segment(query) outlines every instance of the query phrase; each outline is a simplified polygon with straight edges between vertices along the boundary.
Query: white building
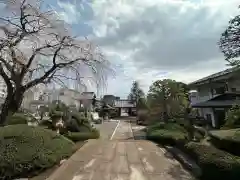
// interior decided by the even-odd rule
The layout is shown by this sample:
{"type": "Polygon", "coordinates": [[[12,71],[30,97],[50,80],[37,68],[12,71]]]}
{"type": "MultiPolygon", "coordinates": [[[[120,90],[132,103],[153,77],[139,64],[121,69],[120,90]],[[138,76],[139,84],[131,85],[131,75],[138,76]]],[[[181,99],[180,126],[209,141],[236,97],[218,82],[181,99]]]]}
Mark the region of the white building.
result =
{"type": "MultiPolygon", "coordinates": [[[[21,108],[26,108],[27,110],[30,106],[30,102],[34,100],[38,100],[40,96],[43,93],[44,87],[45,89],[44,85],[40,84],[39,85],[32,88],[25,92],[23,101],[21,106],[23,107],[21,108]]],[[[1,105],[4,101],[7,95],[7,87],[3,79],[0,76],[0,96],[1,100],[0,103],[1,105]]]]}
{"type": "Polygon", "coordinates": [[[94,92],[84,92],[82,93],[81,94],[81,99],[80,97],[81,101],[80,99],[81,106],[85,108],[90,111],[94,110],[93,109],[93,100],[94,96],[96,96],[94,92]]]}
{"type": "Polygon", "coordinates": [[[32,107],[30,107],[32,103],[32,101],[36,101],[40,100],[42,95],[44,94],[45,86],[46,85],[40,84],[28,90],[24,93],[24,98],[21,106],[23,106],[21,107],[25,109],[29,109],[32,107]]]}
{"type": "Polygon", "coordinates": [[[190,93],[191,106],[194,108],[197,108],[200,116],[204,117],[204,119],[212,123],[212,126],[218,128],[224,124],[225,115],[226,111],[230,108],[235,104],[240,104],[240,68],[231,68],[211,75],[204,78],[198,80],[189,84],[189,87],[193,90],[197,91],[190,93]]]}
{"type": "Polygon", "coordinates": [[[7,88],[6,84],[2,78],[0,76],[0,98],[5,98],[7,95],[7,88]]]}
{"type": "Polygon", "coordinates": [[[42,100],[50,103],[55,100],[59,100],[65,103],[66,105],[71,106],[76,106],[74,107],[79,108],[80,106],[80,102],[82,95],[80,95],[84,92],[85,88],[84,86],[83,88],[78,90],[79,91],[72,89],[67,88],[51,89],[45,89],[45,91],[43,93],[43,98],[42,100]]]}

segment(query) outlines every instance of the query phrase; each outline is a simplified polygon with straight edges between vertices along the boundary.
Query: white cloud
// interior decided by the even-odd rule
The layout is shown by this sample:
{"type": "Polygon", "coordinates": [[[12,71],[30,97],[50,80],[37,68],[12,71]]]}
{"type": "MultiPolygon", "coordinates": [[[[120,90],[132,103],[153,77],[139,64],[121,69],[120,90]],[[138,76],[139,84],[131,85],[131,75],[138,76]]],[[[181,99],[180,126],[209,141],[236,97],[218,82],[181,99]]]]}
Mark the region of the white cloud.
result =
{"type": "Polygon", "coordinates": [[[98,0],[92,6],[95,17],[90,24],[94,27],[95,39],[100,44],[105,51],[110,51],[113,55],[109,58],[114,60],[116,57],[124,70],[119,73],[118,79],[109,83],[109,88],[111,92],[125,94],[130,90],[125,88],[131,84],[131,80],[138,79],[146,91],[151,82],[160,78],[171,78],[185,82],[189,82],[226,68],[224,58],[217,45],[220,35],[226,27],[230,18],[238,13],[238,9],[239,1],[235,0],[144,0],[120,0],[98,0]],[[169,72],[159,76],[160,72],[169,72]],[[125,77],[129,77],[127,81],[125,77]]]}
{"type": "Polygon", "coordinates": [[[89,34],[89,37],[98,43],[106,54],[108,59],[114,63],[117,73],[116,77],[108,82],[107,92],[122,96],[126,96],[130,89],[131,84],[133,80],[138,80],[143,88],[147,91],[150,84],[157,79],[170,78],[187,83],[220,70],[226,68],[224,58],[217,45],[220,35],[226,27],[230,18],[236,15],[238,11],[239,0],[130,0],[96,0],[91,4],[92,12],[86,12],[87,8],[78,4],[64,1],[58,1],[58,6],[63,10],[57,10],[61,17],[69,24],[75,24],[87,17],[86,24],[92,26],[93,30],[93,34],[89,34]]]}
{"type": "Polygon", "coordinates": [[[72,24],[74,24],[78,23],[80,16],[79,9],[77,9],[77,6],[69,2],[58,1],[57,3],[58,5],[62,10],[58,11],[58,14],[62,20],[63,19],[66,23],[72,24]]]}

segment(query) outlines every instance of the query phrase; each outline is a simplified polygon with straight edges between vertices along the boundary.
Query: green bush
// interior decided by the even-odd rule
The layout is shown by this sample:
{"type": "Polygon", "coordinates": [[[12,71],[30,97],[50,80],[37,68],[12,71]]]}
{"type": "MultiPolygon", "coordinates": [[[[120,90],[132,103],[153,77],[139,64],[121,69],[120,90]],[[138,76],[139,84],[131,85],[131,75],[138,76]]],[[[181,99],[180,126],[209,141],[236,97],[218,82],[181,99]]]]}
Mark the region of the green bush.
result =
{"type": "Polygon", "coordinates": [[[66,122],[66,126],[68,131],[73,132],[87,132],[91,131],[90,121],[87,116],[86,118],[84,114],[85,113],[81,113],[77,112],[79,113],[71,113],[71,119],[66,122]]]}
{"type": "Polygon", "coordinates": [[[88,140],[89,139],[98,139],[100,136],[100,134],[98,130],[93,129],[92,131],[88,132],[69,132],[68,134],[64,135],[71,140],[75,142],[88,140]]]}
{"type": "Polygon", "coordinates": [[[239,153],[240,145],[240,129],[231,129],[227,130],[220,130],[210,131],[209,134],[210,138],[210,142],[216,147],[220,149],[224,150],[235,155],[236,155],[240,156],[240,151],[239,153]]]}
{"type": "Polygon", "coordinates": [[[161,123],[157,123],[149,127],[147,131],[147,139],[163,144],[174,145],[179,144],[177,145],[182,145],[186,142],[187,138],[187,134],[184,128],[181,126],[175,123],[169,123],[165,124],[161,123]]]}
{"type": "Polygon", "coordinates": [[[205,129],[201,127],[198,127],[194,129],[194,135],[195,139],[199,141],[205,138],[207,134],[205,129]]]}
{"type": "Polygon", "coordinates": [[[225,125],[224,123],[223,127],[228,128],[239,128],[240,126],[240,109],[239,105],[234,105],[227,113],[225,119],[225,125]]]}
{"type": "Polygon", "coordinates": [[[16,113],[12,115],[7,118],[7,123],[8,125],[21,124],[27,124],[28,122],[28,116],[27,116],[23,113],[16,113]]]}
{"type": "Polygon", "coordinates": [[[52,120],[41,120],[39,124],[40,126],[47,127],[49,129],[54,129],[54,124],[53,126],[52,120]]]}
{"type": "Polygon", "coordinates": [[[240,176],[240,162],[239,158],[230,154],[220,150],[212,146],[208,145],[204,145],[199,143],[194,143],[192,142],[185,145],[185,150],[197,163],[200,167],[202,171],[201,179],[206,180],[211,180],[215,179],[222,180],[238,180],[240,176]]]}
{"type": "Polygon", "coordinates": [[[183,126],[180,125],[176,123],[166,123],[166,124],[161,122],[160,123],[156,123],[148,127],[149,130],[162,129],[166,129],[172,131],[180,131],[185,133],[186,131],[183,126]]]}
{"type": "Polygon", "coordinates": [[[73,147],[74,143],[68,139],[56,133],[56,132],[39,127],[32,127],[25,125],[8,125],[10,126],[1,127],[0,130],[0,179],[5,180],[32,176],[47,168],[51,167],[58,163],[63,159],[70,156],[73,152],[73,147]]]}
{"type": "Polygon", "coordinates": [[[54,119],[58,119],[62,117],[63,117],[64,113],[61,111],[56,111],[58,110],[54,111],[56,110],[52,111],[51,111],[49,115],[51,118],[51,119],[56,120],[54,119]]]}

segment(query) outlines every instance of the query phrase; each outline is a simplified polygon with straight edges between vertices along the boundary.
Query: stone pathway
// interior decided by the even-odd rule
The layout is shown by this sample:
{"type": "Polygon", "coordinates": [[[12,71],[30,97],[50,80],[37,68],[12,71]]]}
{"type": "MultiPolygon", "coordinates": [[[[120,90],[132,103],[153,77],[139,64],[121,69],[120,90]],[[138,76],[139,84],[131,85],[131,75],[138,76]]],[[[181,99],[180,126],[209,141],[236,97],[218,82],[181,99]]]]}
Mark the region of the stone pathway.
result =
{"type": "Polygon", "coordinates": [[[143,140],[133,140],[131,127],[129,123],[121,121],[112,139],[113,140],[91,140],[79,150],[55,172],[48,180],[191,180],[193,179],[189,173],[182,168],[180,164],[163,149],[159,147],[155,144],[149,141],[143,140]]]}

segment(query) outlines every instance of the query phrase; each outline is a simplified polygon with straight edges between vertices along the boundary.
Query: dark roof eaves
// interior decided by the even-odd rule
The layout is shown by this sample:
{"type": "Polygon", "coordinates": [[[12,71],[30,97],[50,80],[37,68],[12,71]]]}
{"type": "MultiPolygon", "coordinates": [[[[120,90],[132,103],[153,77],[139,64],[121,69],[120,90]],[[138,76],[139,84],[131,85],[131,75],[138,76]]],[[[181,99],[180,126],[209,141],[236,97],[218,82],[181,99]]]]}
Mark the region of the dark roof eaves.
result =
{"type": "Polygon", "coordinates": [[[195,86],[199,85],[202,85],[209,82],[212,79],[218,78],[219,77],[224,76],[237,71],[238,70],[240,70],[240,68],[238,67],[232,67],[234,68],[229,68],[224,70],[210,75],[202,78],[198,80],[192,82],[188,84],[188,86],[192,86],[197,85],[195,86]]]}

